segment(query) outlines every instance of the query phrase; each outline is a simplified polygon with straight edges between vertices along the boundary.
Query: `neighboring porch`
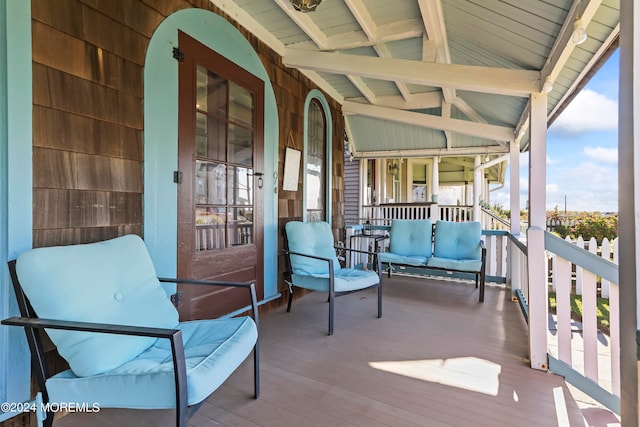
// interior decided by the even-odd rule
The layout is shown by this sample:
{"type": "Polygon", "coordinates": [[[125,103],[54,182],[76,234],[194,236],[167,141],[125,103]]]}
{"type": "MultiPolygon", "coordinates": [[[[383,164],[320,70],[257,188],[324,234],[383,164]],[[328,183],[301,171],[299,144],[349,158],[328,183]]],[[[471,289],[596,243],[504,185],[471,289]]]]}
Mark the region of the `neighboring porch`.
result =
{"type": "MultiPolygon", "coordinates": [[[[295,426],[328,425],[396,426],[401,425],[512,426],[516,425],[563,426],[584,426],[583,416],[562,377],[529,368],[527,327],[517,303],[511,301],[511,291],[504,286],[487,286],[485,303],[477,303],[477,292],[471,283],[397,276],[385,280],[383,318],[375,319],[375,292],[352,294],[337,299],[336,306],[336,333],[328,337],[325,330],[328,307],[325,294],[313,293],[294,302],[291,314],[283,307],[261,318],[261,339],[262,396],[256,401],[251,396],[252,366],[248,362],[212,395],[191,421],[190,426],[227,425],[295,426]]],[[[160,411],[105,410],[92,414],[72,414],[58,422],[56,426],[110,426],[116,424],[145,426],[171,425],[173,418],[160,411]]]]}

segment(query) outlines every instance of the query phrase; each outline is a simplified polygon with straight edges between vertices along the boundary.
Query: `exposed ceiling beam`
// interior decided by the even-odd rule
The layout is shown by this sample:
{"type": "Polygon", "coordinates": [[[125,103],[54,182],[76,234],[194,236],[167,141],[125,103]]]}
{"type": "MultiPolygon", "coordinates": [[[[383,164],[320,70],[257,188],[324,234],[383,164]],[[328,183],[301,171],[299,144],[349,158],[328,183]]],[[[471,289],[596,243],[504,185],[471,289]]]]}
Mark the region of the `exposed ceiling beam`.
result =
{"type": "MultiPolygon", "coordinates": [[[[269,32],[258,22],[242,8],[236,4],[234,0],[209,0],[213,4],[242,24],[250,32],[281,56],[284,56],[285,50],[285,45],[269,32]]],[[[300,70],[300,72],[311,80],[323,90],[340,103],[344,102],[344,97],[338,91],[316,72],[311,70],[300,70]]]]}
{"type": "Polygon", "coordinates": [[[585,67],[581,71],[577,78],[574,79],[572,84],[560,101],[556,105],[554,109],[548,114],[548,120],[551,124],[555,118],[556,114],[567,106],[564,104],[569,100],[571,100],[576,90],[583,82],[583,81],[589,74],[604,55],[606,55],[611,46],[618,38],[620,31],[620,26],[619,22],[616,26],[592,57],[585,67]]]}
{"type": "MultiPolygon", "coordinates": [[[[406,110],[410,110],[434,108],[440,108],[442,104],[442,96],[440,90],[436,91],[411,94],[409,98],[406,100],[401,96],[394,95],[392,96],[378,96],[373,104],[378,106],[406,110]]],[[[345,100],[347,101],[358,102],[367,100],[363,98],[350,98],[345,100]]]]}
{"type": "Polygon", "coordinates": [[[424,34],[422,44],[422,62],[436,62],[436,45],[433,41],[428,38],[426,34],[424,34]]]}
{"type": "Polygon", "coordinates": [[[489,168],[500,163],[509,161],[509,155],[502,155],[487,162],[480,165],[478,169],[484,169],[489,168]]]}
{"type": "Polygon", "coordinates": [[[321,49],[326,49],[329,43],[326,34],[316,25],[308,14],[298,12],[293,7],[290,0],[274,0],[279,6],[300,29],[305,32],[314,43],[321,49]]]}
{"type": "Polygon", "coordinates": [[[472,120],[481,123],[487,123],[486,119],[479,114],[470,106],[462,99],[457,96],[453,104],[462,112],[468,117],[472,120]]]}
{"type": "Polygon", "coordinates": [[[271,33],[268,31],[241,7],[236,4],[234,0],[208,0],[214,5],[219,8],[238,22],[250,32],[281,56],[284,55],[285,48],[284,44],[271,33]]]}
{"type": "Polygon", "coordinates": [[[559,35],[556,39],[551,52],[541,72],[541,81],[543,84],[547,77],[554,82],[569,59],[576,46],[571,40],[573,29],[573,25],[576,18],[581,18],[583,24],[586,29],[596,13],[603,0],[582,0],[574,3],[567,16],[560,31],[559,35]]]}
{"type": "MultiPolygon", "coordinates": [[[[419,0],[418,3],[428,37],[435,45],[435,58],[436,62],[444,64],[450,64],[451,60],[449,51],[441,0],[419,0]]],[[[449,87],[443,87],[443,95],[446,103],[454,103],[456,98],[455,88],[449,87]]]]}
{"type": "Polygon", "coordinates": [[[347,6],[361,27],[365,34],[369,40],[377,40],[377,26],[373,20],[367,9],[367,8],[362,0],[344,0],[347,6]]]}
{"type": "MultiPolygon", "coordinates": [[[[451,118],[451,104],[446,102],[442,102],[441,113],[441,117],[449,119],[451,118]]],[[[446,146],[448,150],[451,149],[452,145],[452,134],[451,130],[444,130],[444,132],[446,140],[446,146]]]]}
{"type": "Polygon", "coordinates": [[[451,157],[444,160],[443,159],[443,163],[446,163],[455,165],[470,169],[473,169],[475,164],[474,159],[469,157],[451,157]]]}
{"type": "Polygon", "coordinates": [[[422,127],[454,132],[499,141],[510,141],[513,137],[513,129],[508,127],[485,124],[450,118],[387,108],[364,104],[355,103],[346,101],[343,105],[343,114],[347,115],[351,114],[355,114],[422,127]]]}
{"type": "Polygon", "coordinates": [[[504,154],[508,153],[508,149],[501,145],[497,146],[491,146],[460,148],[455,148],[448,150],[444,148],[405,150],[366,151],[360,151],[354,152],[354,158],[393,158],[391,157],[402,158],[429,157],[436,156],[445,157],[485,155],[490,154],[504,154]]]}
{"type": "MultiPolygon", "coordinates": [[[[415,18],[407,21],[396,22],[377,26],[377,35],[375,39],[370,39],[361,31],[354,31],[328,36],[325,50],[329,51],[344,50],[362,47],[369,47],[390,42],[413,38],[422,37],[424,30],[423,23],[415,18]]],[[[308,49],[317,45],[307,41],[290,44],[289,47],[297,49],[308,49]]]]}
{"type": "MultiPolygon", "coordinates": [[[[374,48],[379,57],[384,58],[391,58],[392,55],[386,45],[378,45],[374,47],[374,48]]],[[[395,84],[404,99],[407,100],[410,98],[411,94],[405,82],[397,82],[396,80],[395,84]]]]}
{"type": "Polygon", "coordinates": [[[286,66],[336,74],[353,75],[391,81],[397,80],[421,85],[456,88],[473,91],[518,96],[528,96],[532,93],[539,91],[540,83],[540,72],[533,70],[519,70],[452,64],[444,64],[398,59],[369,57],[357,55],[310,51],[305,51],[286,48],[283,62],[286,66]]]}
{"type": "Polygon", "coordinates": [[[316,72],[312,70],[298,70],[307,77],[338,102],[340,103],[344,102],[344,96],[339,92],[321,76],[316,72]]]}
{"type": "Polygon", "coordinates": [[[347,77],[358,90],[365,98],[369,103],[374,104],[376,103],[376,96],[374,92],[370,89],[361,77],[348,75],[347,77]]]}
{"type": "MultiPolygon", "coordinates": [[[[363,30],[369,40],[378,40],[378,28],[376,24],[369,13],[367,8],[362,0],[345,0],[345,2],[363,30]]],[[[378,44],[373,47],[379,57],[392,57],[386,45],[382,44],[378,44]]],[[[405,83],[399,82],[395,82],[396,86],[404,98],[406,99],[411,95],[405,83]]],[[[363,93],[371,102],[370,97],[363,93]]]]}

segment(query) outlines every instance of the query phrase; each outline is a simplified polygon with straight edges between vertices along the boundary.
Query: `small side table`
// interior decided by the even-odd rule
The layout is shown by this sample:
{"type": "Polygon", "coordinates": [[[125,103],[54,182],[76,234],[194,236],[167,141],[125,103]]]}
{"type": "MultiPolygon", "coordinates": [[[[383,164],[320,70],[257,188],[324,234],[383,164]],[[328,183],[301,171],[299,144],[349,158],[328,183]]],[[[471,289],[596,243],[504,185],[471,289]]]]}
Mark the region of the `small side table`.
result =
{"type": "MultiPolygon", "coordinates": [[[[375,234],[370,234],[358,233],[360,234],[355,234],[350,237],[349,247],[355,249],[360,249],[358,242],[359,239],[372,240],[374,241],[374,252],[381,252],[380,248],[384,249],[384,245],[379,244],[389,237],[385,235],[375,234]]],[[[367,254],[352,253],[349,259],[351,266],[355,265],[357,260],[358,261],[366,266],[370,262],[367,254]]]]}

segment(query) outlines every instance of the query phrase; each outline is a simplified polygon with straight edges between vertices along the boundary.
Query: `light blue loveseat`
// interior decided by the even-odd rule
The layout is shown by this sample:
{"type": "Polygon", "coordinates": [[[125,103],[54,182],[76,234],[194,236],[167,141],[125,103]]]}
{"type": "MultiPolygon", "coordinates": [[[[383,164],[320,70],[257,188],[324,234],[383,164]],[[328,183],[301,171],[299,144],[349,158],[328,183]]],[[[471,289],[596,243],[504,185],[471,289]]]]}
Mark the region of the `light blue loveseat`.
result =
{"type": "Polygon", "coordinates": [[[391,225],[389,251],[379,253],[380,262],[387,265],[390,278],[394,266],[406,266],[418,268],[455,272],[470,273],[475,275],[476,285],[479,289],[479,301],[484,302],[485,270],[486,250],[481,237],[483,228],[479,222],[463,222],[437,221],[434,228],[431,221],[427,219],[419,220],[408,220],[394,219],[391,225]]]}

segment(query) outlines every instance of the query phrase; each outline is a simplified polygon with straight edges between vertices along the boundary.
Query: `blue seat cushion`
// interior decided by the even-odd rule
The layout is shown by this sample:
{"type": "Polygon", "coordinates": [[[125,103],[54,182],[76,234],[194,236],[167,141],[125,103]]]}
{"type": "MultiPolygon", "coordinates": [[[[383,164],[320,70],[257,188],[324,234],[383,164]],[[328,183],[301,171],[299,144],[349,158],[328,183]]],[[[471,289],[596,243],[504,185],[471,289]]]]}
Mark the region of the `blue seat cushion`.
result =
{"type": "Polygon", "coordinates": [[[480,244],[482,232],[482,225],[478,222],[454,222],[440,220],[436,222],[434,240],[434,257],[463,260],[480,260],[482,252],[480,244]]]}
{"type": "MultiPolygon", "coordinates": [[[[339,292],[350,291],[362,289],[378,284],[380,280],[378,274],[370,270],[362,270],[350,268],[344,268],[334,272],[334,291],[339,292]]],[[[325,292],[329,292],[329,274],[320,274],[308,275],[292,274],[292,281],[295,286],[325,292]]]]}
{"type": "Polygon", "coordinates": [[[427,267],[432,267],[447,270],[452,270],[468,272],[479,273],[481,269],[482,261],[480,260],[471,260],[465,259],[461,260],[457,260],[446,258],[432,257],[426,263],[427,267]]]}
{"type": "MultiPolygon", "coordinates": [[[[155,270],[142,239],[134,235],[127,235],[103,242],[78,245],[38,248],[24,252],[17,258],[16,269],[19,280],[36,313],[40,318],[165,328],[175,328],[178,324],[178,312],[170,301],[164,289],[157,279],[155,270]]],[[[69,364],[76,376],[91,376],[111,370],[135,358],[155,342],[156,338],[57,330],[46,330],[60,354],[69,364]]]]}
{"type": "Polygon", "coordinates": [[[428,258],[432,255],[432,225],[431,221],[427,219],[421,220],[407,220],[393,219],[390,231],[390,252],[397,255],[413,257],[416,256],[428,258]]]}
{"type": "MultiPolygon", "coordinates": [[[[173,365],[169,339],[158,339],[155,343],[135,358],[114,369],[92,377],[78,377],[70,370],[62,372],[47,380],[47,388],[51,402],[74,402],[89,404],[98,403],[101,407],[122,407],[142,409],[159,409],[175,407],[175,391],[173,365]]],[[[176,327],[182,331],[185,351],[188,389],[188,405],[197,404],[206,398],[223,383],[245,359],[250,354],[257,339],[257,327],[250,317],[233,318],[182,322],[176,327]]]]}
{"type": "MultiPolygon", "coordinates": [[[[329,224],[325,222],[308,222],[290,221],[285,226],[289,251],[331,259],[335,272],[341,268],[335,252],[333,234],[329,224]]],[[[292,255],[290,259],[293,274],[298,274],[302,275],[307,274],[329,274],[329,264],[327,261],[296,255],[292,255]]]]}
{"type": "Polygon", "coordinates": [[[411,265],[412,266],[425,266],[427,262],[428,258],[423,256],[404,256],[389,252],[383,252],[379,254],[380,261],[384,263],[411,265]]]}

